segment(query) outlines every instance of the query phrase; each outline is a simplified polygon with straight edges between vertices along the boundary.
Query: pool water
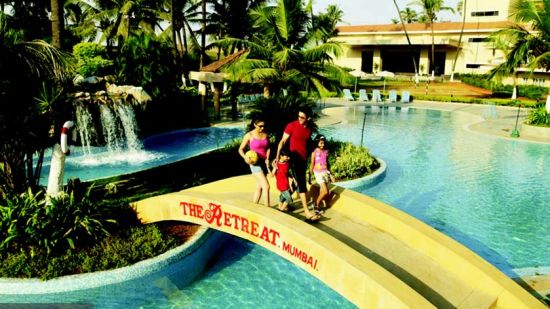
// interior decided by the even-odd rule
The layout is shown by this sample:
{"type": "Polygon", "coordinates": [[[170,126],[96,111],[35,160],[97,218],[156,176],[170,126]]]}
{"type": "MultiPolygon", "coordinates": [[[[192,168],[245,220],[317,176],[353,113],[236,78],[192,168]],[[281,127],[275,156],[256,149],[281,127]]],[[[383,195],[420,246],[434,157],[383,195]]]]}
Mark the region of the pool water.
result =
{"type": "Polygon", "coordinates": [[[211,248],[200,248],[191,258],[172,265],[157,273],[138,279],[92,289],[44,295],[0,295],[2,303],[43,303],[86,304],[99,308],[229,308],[355,308],[354,305],[324,284],[304,271],[266,249],[239,238],[216,232],[203,246],[211,248]],[[219,246],[219,254],[215,255],[204,272],[200,273],[204,267],[200,264],[209,257],[209,252],[219,246]]]}
{"type": "Polygon", "coordinates": [[[477,134],[467,130],[467,125],[473,121],[471,116],[461,113],[416,109],[393,111],[358,107],[347,110],[345,120],[342,124],[322,129],[324,133],[335,139],[346,140],[359,144],[363,119],[366,120],[363,141],[373,154],[386,161],[388,168],[385,178],[375,186],[358,187],[354,190],[373,197],[402,210],[428,224],[465,245],[504,272],[513,277],[532,271],[547,273],[550,265],[550,160],[550,145],[514,141],[477,134]]]}
{"type": "MultiPolygon", "coordinates": [[[[356,107],[345,109],[345,121],[336,125],[322,128],[322,132],[330,138],[360,143],[363,120],[366,119],[363,142],[373,154],[385,160],[388,167],[385,177],[378,182],[369,186],[352,188],[400,209],[430,225],[460,242],[512,277],[531,272],[550,273],[550,250],[548,245],[550,236],[550,170],[550,146],[503,139],[476,134],[467,130],[467,126],[474,119],[465,114],[420,109],[394,110],[356,107]]],[[[191,284],[186,274],[189,270],[182,266],[159,282],[148,278],[128,283],[131,291],[117,292],[108,286],[95,292],[71,297],[72,301],[92,302],[99,308],[229,308],[349,308],[354,306],[338,294],[304,271],[264,248],[228,235],[228,238],[205,271],[191,284]]],[[[45,302],[63,302],[67,295],[48,295],[39,300],[45,302]]],[[[1,296],[4,302],[28,301],[26,296],[1,296]]],[[[163,136],[169,140],[152,140],[153,145],[170,144],[171,136],[163,136]]]]}
{"type": "MultiPolygon", "coordinates": [[[[83,181],[87,181],[119,175],[128,174],[181,160],[221,147],[231,140],[242,137],[244,130],[240,127],[209,127],[203,128],[182,130],[165,133],[147,138],[142,141],[143,148],[135,150],[110,151],[104,147],[93,147],[90,155],[88,149],[71,146],[71,155],[66,157],[64,173],[65,183],[70,178],[78,178],[83,181]]],[[[44,160],[40,183],[47,186],[51,154],[47,153],[44,160]]]]}

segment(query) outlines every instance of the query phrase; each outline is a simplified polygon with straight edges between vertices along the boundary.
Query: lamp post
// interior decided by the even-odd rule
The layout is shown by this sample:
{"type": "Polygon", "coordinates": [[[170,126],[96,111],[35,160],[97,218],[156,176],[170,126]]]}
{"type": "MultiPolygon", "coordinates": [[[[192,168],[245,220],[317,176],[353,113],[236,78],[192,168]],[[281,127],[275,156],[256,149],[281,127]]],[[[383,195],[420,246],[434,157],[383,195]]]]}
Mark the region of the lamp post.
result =
{"type": "Polygon", "coordinates": [[[511,137],[517,138],[520,137],[520,134],[518,130],[517,129],[519,116],[520,110],[521,105],[520,105],[518,101],[518,109],[516,118],[515,127],[512,131],[511,133],[511,137]]]}

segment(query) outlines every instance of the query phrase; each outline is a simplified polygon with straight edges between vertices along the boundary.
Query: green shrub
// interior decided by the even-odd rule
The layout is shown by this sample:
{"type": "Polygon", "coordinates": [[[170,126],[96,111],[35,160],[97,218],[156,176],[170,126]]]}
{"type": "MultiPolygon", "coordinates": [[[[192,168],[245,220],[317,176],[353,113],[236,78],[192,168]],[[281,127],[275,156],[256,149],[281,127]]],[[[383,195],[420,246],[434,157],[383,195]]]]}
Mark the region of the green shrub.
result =
{"type": "Polygon", "coordinates": [[[344,142],[329,140],[327,146],[331,155],[329,161],[333,175],[339,181],[360,178],[358,177],[363,177],[371,173],[379,167],[379,163],[372,157],[367,148],[363,147],[357,146],[349,142],[344,142]]]}
{"type": "Polygon", "coordinates": [[[15,194],[6,196],[0,203],[0,234],[5,236],[0,242],[0,253],[28,250],[32,256],[37,252],[43,252],[48,255],[55,255],[68,249],[73,249],[86,246],[90,242],[97,241],[110,234],[109,230],[115,230],[119,225],[111,214],[115,213],[125,217],[129,214],[120,208],[129,209],[128,204],[121,201],[106,208],[102,202],[93,202],[89,197],[90,190],[80,199],[75,199],[73,192],[52,199],[47,203],[43,190],[35,194],[30,190],[20,195],[15,194]]]}
{"type": "Polygon", "coordinates": [[[544,105],[540,107],[532,110],[529,115],[526,121],[526,123],[530,125],[539,126],[550,127],[550,114],[546,112],[546,109],[544,105]]]}
{"type": "Polygon", "coordinates": [[[77,43],[73,48],[73,54],[77,60],[77,73],[84,77],[109,75],[113,73],[114,64],[112,60],[105,59],[107,55],[106,48],[97,43],[85,42],[77,43]]]}
{"type": "Polygon", "coordinates": [[[80,251],[68,250],[62,254],[54,257],[44,258],[46,252],[39,252],[33,256],[26,251],[22,251],[5,255],[0,264],[0,277],[21,278],[34,278],[49,279],[66,275],[93,272],[117,268],[133,264],[142,260],[154,257],[180,245],[179,238],[163,233],[156,225],[152,225],[136,226],[128,229],[120,230],[119,234],[105,238],[91,247],[80,251]]]}

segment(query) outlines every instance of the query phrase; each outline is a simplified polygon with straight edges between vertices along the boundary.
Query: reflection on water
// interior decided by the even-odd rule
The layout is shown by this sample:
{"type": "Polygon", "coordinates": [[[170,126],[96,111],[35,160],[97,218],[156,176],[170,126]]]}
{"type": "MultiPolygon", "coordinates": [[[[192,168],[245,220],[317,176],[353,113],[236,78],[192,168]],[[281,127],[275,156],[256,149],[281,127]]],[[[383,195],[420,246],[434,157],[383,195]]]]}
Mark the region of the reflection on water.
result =
{"type": "Polygon", "coordinates": [[[386,110],[375,110],[358,108],[347,110],[344,123],[326,129],[326,134],[334,138],[359,143],[361,128],[365,118],[364,143],[374,154],[385,160],[388,166],[386,177],[374,187],[354,188],[359,191],[407,212],[462,243],[511,276],[527,267],[537,267],[541,270],[550,265],[550,205],[548,201],[550,185],[550,145],[513,141],[475,134],[464,129],[472,120],[469,115],[439,111],[410,109],[405,112],[398,110],[393,114],[386,110]]]}
{"type": "MultiPolygon", "coordinates": [[[[206,128],[176,131],[150,137],[140,142],[140,149],[114,149],[110,146],[100,147],[71,147],[71,155],[66,157],[64,177],[66,182],[69,178],[78,178],[85,181],[127,174],[171,163],[221,147],[233,139],[242,137],[243,131],[240,127],[222,128],[206,128]]],[[[49,173],[50,153],[46,153],[40,184],[46,185],[49,173]]]]}

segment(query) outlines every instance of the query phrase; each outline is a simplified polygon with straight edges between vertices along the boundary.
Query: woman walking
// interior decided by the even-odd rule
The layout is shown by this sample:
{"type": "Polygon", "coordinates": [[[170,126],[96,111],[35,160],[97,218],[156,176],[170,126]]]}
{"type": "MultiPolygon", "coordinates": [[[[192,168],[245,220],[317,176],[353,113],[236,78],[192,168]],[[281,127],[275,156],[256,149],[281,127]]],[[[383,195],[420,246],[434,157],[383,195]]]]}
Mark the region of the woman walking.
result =
{"type": "Polygon", "coordinates": [[[252,174],[256,179],[256,188],[253,195],[253,202],[258,203],[263,194],[264,205],[268,207],[270,206],[270,198],[269,193],[270,187],[266,175],[270,172],[269,155],[270,157],[269,140],[269,136],[265,131],[265,121],[262,119],[256,119],[253,123],[253,129],[245,134],[238,151],[240,155],[249,166],[252,174]],[[245,153],[245,149],[247,146],[256,153],[258,158],[257,162],[252,162],[250,158],[245,153]]]}

